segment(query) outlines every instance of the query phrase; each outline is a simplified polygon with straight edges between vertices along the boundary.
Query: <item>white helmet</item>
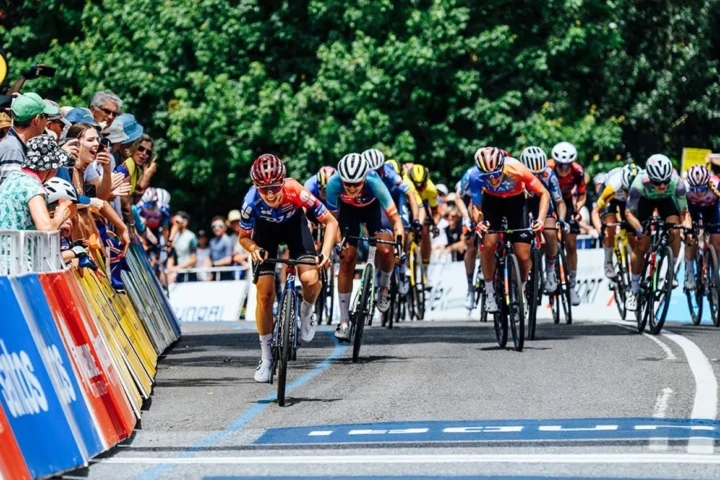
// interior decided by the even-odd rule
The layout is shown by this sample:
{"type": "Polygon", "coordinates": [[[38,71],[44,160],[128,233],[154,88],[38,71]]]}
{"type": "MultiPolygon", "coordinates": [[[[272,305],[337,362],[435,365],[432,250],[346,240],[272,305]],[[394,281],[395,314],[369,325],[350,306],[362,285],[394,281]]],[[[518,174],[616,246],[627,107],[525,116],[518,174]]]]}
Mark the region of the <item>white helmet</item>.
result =
{"type": "Polygon", "coordinates": [[[171,196],[167,190],[161,188],[157,188],[158,204],[162,206],[170,206],[171,196]]]}
{"type": "Polygon", "coordinates": [[[368,149],[362,153],[362,157],[365,159],[368,164],[370,169],[376,170],[382,167],[385,162],[385,156],[380,150],[376,149],[368,149]]]}
{"type": "Polygon", "coordinates": [[[47,200],[47,204],[51,204],[61,200],[67,200],[77,204],[78,198],[76,190],[70,183],[63,179],[55,177],[45,182],[44,186],[48,194],[47,200]]]}
{"type": "Polygon", "coordinates": [[[651,181],[660,182],[668,182],[672,176],[673,168],[671,161],[667,156],[660,154],[654,154],[646,161],[646,171],[651,181]]]}
{"type": "Polygon", "coordinates": [[[630,163],[622,167],[621,174],[621,178],[622,188],[627,191],[628,191],[633,182],[637,176],[642,170],[634,164],[630,163]]]}
{"type": "Polygon", "coordinates": [[[552,152],[552,158],[557,162],[563,164],[568,164],[576,161],[577,157],[577,151],[574,145],[568,142],[560,142],[553,147],[552,152]]]}
{"type": "Polygon", "coordinates": [[[687,172],[687,176],[686,181],[689,187],[699,187],[706,186],[710,183],[711,176],[710,172],[705,165],[693,165],[687,172]]]}
{"type": "Polygon", "coordinates": [[[337,169],[341,179],[343,182],[352,183],[357,183],[364,181],[369,171],[369,167],[368,163],[361,154],[353,153],[344,156],[340,161],[337,169]]]}
{"type": "Polygon", "coordinates": [[[520,160],[528,169],[535,173],[539,173],[545,169],[547,165],[547,157],[545,152],[539,147],[531,146],[524,149],[521,154],[520,160]]]}

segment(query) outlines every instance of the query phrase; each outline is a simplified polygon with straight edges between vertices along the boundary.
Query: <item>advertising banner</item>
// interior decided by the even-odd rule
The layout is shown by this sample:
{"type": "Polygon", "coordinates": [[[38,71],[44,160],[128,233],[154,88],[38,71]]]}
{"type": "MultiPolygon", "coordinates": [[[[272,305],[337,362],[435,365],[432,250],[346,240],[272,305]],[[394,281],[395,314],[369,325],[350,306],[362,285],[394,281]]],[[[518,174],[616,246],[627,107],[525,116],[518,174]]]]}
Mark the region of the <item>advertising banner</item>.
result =
{"type": "Polygon", "coordinates": [[[43,477],[83,466],[86,460],[81,451],[42,357],[15,295],[9,278],[0,276],[0,301],[3,311],[3,327],[0,331],[0,402],[32,477],[43,477]]]}
{"type": "Polygon", "coordinates": [[[241,308],[244,302],[250,282],[243,280],[238,281],[206,282],[178,283],[170,286],[170,302],[179,322],[202,322],[235,321],[239,320],[241,308]]]}
{"type": "Polygon", "coordinates": [[[12,432],[10,425],[3,409],[2,404],[0,404],[0,479],[7,479],[28,480],[32,478],[26,464],[16,440],[12,432]]]}

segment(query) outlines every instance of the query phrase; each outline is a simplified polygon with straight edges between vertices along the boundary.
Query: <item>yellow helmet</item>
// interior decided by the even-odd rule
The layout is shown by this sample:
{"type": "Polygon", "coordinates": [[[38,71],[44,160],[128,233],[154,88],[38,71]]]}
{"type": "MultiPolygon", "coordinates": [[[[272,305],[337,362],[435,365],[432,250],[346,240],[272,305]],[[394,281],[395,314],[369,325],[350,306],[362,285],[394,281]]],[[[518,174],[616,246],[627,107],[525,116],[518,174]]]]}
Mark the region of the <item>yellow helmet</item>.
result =
{"type": "Polygon", "coordinates": [[[427,168],[423,166],[415,163],[409,173],[410,179],[414,184],[416,188],[421,189],[425,187],[428,179],[429,174],[427,168]]]}
{"type": "Polygon", "coordinates": [[[396,173],[401,174],[400,166],[398,162],[396,160],[392,159],[385,161],[386,164],[390,164],[392,166],[396,173]]]}

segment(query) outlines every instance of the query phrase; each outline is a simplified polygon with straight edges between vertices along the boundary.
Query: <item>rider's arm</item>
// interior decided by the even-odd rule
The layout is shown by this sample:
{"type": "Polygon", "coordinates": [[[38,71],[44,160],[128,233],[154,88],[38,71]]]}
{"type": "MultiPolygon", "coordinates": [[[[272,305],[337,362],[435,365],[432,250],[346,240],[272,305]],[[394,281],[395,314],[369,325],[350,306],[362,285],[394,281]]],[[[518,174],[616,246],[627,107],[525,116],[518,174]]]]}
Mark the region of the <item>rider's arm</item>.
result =
{"type": "Polygon", "coordinates": [[[395,237],[400,236],[404,239],[404,228],[395,204],[389,191],[377,173],[372,172],[367,176],[366,181],[369,185],[381,206],[385,211],[388,218],[392,223],[395,237]]]}
{"type": "Polygon", "coordinates": [[[260,250],[260,248],[252,238],[256,215],[254,207],[255,195],[256,190],[253,186],[245,197],[241,210],[240,230],[238,240],[241,246],[252,256],[255,252],[260,250]]]}
{"type": "Polygon", "coordinates": [[[533,193],[539,197],[538,220],[543,223],[548,213],[551,198],[550,193],[539,179],[528,169],[522,165],[517,165],[516,168],[521,181],[524,185],[526,190],[533,193]]]}
{"type": "Polygon", "coordinates": [[[639,174],[629,189],[628,196],[626,203],[626,220],[635,231],[640,230],[642,226],[636,215],[637,214],[639,201],[642,195],[642,187],[643,189],[642,179],[639,174]]]}
{"type": "Polygon", "coordinates": [[[681,180],[677,182],[675,193],[676,198],[678,206],[680,213],[681,221],[686,228],[692,228],[692,221],[691,216],[688,209],[688,204],[686,194],[687,193],[686,186],[684,181],[681,180]]]}
{"type": "Polygon", "coordinates": [[[413,219],[419,219],[419,208],[415,192],[408,189],[405,193],[412,215],[413,219]]]}
{"type": "Polygon", "coordinates": [[[455,204],[459,211],[463,220],[463,222],[469,222],[470,220],[470,215],[464,201],[462,199],[460,195],[456,195],[455,200],[455,204]]]}
{"type": "Polygon", "coordinates": [[[323,240],[322,253],[325,258],[330,258],[334,244],[336,243],[339,230],[338,222],[334,215],[329,212],[319,220],[326,227],[324,239],[323,240]]]}
{"type": "Polygon", "coordinates": [[[427,202],[433,213],[435,213],[438,207],[438,192],[436,187],[433,181],[428,178],[426,186],[422,193],[423,200],[427,202]]]}

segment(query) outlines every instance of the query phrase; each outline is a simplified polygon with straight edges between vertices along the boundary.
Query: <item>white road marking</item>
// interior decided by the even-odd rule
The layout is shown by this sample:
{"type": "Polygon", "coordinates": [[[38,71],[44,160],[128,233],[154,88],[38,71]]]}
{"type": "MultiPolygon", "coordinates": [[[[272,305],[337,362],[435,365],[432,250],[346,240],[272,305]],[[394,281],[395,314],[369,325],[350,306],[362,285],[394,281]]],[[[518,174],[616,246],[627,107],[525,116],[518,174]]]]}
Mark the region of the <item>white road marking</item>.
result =
{"type": "Polygon", "coordinates": [[[348,455],[316,456],[278,456],[206,457],[166,457],[114,457],[97,460],[92,463],[117,464],[170,464],[174,465],[187,464],[191,465],[208,464],[218,465],[229,464],[247,465],[278,464],[286,465],[293,464],[332,465],[363,464],[406,464],[477,463],[572,464],[720,464],[720,455],[666,454],[651,454],[647,453],[629,454],[616,453],[612,454],[449,454],[427,455],[423,454],[413,455],[348,455]]]}
{"type": "MultiPolygon", "coordinates": [[[[664,352],[666,356],[665,360],[676,360],[677,358],[668,345],[657,338],[656,336],[643,332],[643,335],[656,343],[664,352]]],[[[636,331],[638,329],[632,329],[636,331]]]]}
{"type": "MultiPolygon", "coordinates": [[[[717,380],[712,367],[708,359],[697,345],[685,337],[665,330],[663,335],[680,346],[684,352],[691,370],[695,379],[696,389],[693,407],[691,414],[691,419],[706,419],[715,420],[717,413],[718,394],[717,389],[717,380]]],[[[688,453],[694,453],[712,454],[714,450],[714,440],[706,438],[690,438],[688,445],[688,453]]]]}
{"type": "MultiPolygon", "coordinates": [[[[665,387],[662,392],[658,396],[655,405],[653,416],[653,418],[657,418],[661,419],[664,418],[668,407],[669,398],[673,391],[670,387],[665,387]]],[[[656,438],[651,438],[649,442],[649,449],[653,451],[664,451],[668,450],[668,437],[658,437],[656,438]]]]}

